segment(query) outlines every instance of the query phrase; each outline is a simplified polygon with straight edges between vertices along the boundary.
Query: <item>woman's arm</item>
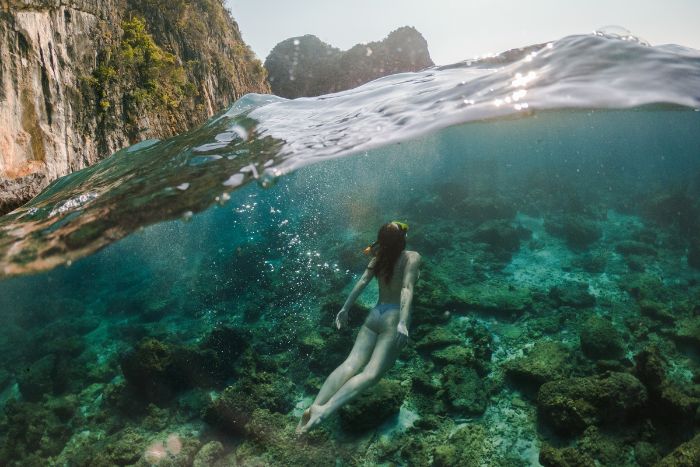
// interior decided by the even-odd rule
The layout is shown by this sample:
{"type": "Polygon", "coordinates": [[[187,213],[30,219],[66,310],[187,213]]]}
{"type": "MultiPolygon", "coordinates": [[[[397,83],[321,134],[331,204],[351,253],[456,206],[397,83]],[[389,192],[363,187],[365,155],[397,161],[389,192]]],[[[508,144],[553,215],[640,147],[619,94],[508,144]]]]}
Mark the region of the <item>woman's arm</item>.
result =
{"type": "Polygon", "coordinates": [[[408,325],[410,321],[410,312],[413,296],[413,291],[415,283],[419,274],[419,268],[421,261],[421,256],[417,253],[413,253],[408,259],[404,273],[402,289],[400,295],[400,307],[399,322],[397,326],[397,338],[404,340],[408,338],[408,325]]]}
{"type": "Polygon", "coordinates": [[[339,329],[347,324],[348,312],[358,297],[370,281],[374,275],[373,267],[376,262],[376,258],[373,258],[368,265],[360,279],[358,280],[336,318],[336,327],[339,329]]]}

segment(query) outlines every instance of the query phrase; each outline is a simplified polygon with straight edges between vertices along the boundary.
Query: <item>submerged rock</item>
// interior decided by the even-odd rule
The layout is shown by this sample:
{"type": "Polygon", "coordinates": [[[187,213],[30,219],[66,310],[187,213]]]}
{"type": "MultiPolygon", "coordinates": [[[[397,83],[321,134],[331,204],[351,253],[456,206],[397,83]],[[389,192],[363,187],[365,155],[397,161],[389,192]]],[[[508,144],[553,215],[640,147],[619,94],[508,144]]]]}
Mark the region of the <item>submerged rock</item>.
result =
{"type": "Polygon", "coordinates": [[[491,331],[476,319],[471,319],[468,321],[459,321],[459,328],[463,329],[464,335],[467,339],[466,347],[470,349],[474,356],[474,362],[471,364],[481,376],[488,374],[491,367],[491,360],[493,348],[493,337],[491,331]]]}
{"type": "Polygon", "coordinates": [[[572,266],[580,268],[587,273],[602,273],[606,268],[608,261],[608,255],[598,252],[587,252],[577,256],[572,262],[572,266]]]}
{"type": "Polygon", "coordinates": [[[519,226],[513,226],[508,220],[491,220],[483,223],[473,232],[472,237],[474,241],[488,244],[491,250],[498,255],[504,255],[509,259],[511,254],[519,250],[521,241],[530,237],[531,231],[519,226]]]}
{"type": "Polygon", "coordinates": [[[470,368],[466,368],[454,365],[447,365],[442,372],[443,385],[446,397],[451,407],[457,411],[466,415],[475,416],[483,414],[486,409],[487,403],[487,394],[482,379],[474,369],[470,368]]]}
{"type": "Polygon", "coordinates": [[[594,221],[581,217],[580,216],[563,216],[559,218],[546,218],[544,224],[545,230],[552,235],[564,239],[568,246],[573,249],[578,250],[584,249],[599,239],[603,233],[600,228],[594,221]]]}
{"type": "Polygon", "coordinates": [[[592,359],[614,359],[620,357],[623,351],[623,344],[621,335],[610,321],[596,316],[592,316],[580,326],[579,334],[581,349],[586,356],[592,359]]]}
{"type": "Polygon", "coordinates": [[[558,285],[552,287],[549,292],[549,297],[559,306],[567,306],[579,308],[591,307],[595,305],[596,300],[594,296],[589,293],[589,286],[586,282],[572,281],[566,281],[558,285]]]}
{"type": "Polygon", "coordinates": [[[357,433],[363,432],[377,427],[390,417],[398,413],[408,391],[399,381],[391,380],[380,380],[377,384],[340,409],[339,414],[341,425],[346,431],[357,433]]]}
{"type": "Polygon", "coordinates": [[[676,448],[655,465],[658,467],[695,467],[700,465],[700,434],[698,434],[689,441],[682,444],[676,448]]]}
{"type": "Polygon", "coordinates": [[[638,304],[640,308],[640,312],[644,315],[652,319],[666,323],[672,323],[675,321],[675,317],[671,309],[665,304],[650,300],[641,300],[638,304]]]}
{"type": "Polygon", "coordinates": [[[202,446],[195,456],[193,462],[192,467],[209,467],[214,465],[224,454],[224,448],[221,442],[217,441],[210,441],[202,446]]]}
{"type": "Polygon", "coordinates": [[[664,283],[656,276],[644,273],[639,274],[632,274],[623,278],[620,282],[620,287],[628,292],[632,298],[638,301],[645,300],[650,300],[663,303],[668,301],[670,296],[670,292],[664,283]]]}
{"type": "Polygon", "coordinates": [[[645,441],[640,441],[635,444],[634,449],[635,459],[639,466],[644,467],[651,467],[656,465],[660,458],[659,451],[654,445],[649,442],[645,441]]]}
{"type": "Polygon", "coordinates": [[[529,289],[520,287],[505,283],[495,281],[471,286],[461,290],[459,296],[467,307],[480,312],[494,315],[498,317],[513,319],[521,315],[532,306],[532,295],[529,289]]]}
{"type": "Polygon", "coordinates": [[[431,355],[435,361],[441,364],[454,364],[464,366],[473,366],[476,362],[476,358],[472,349],[461,345],[452,345],[448,347],[440,350],[433,351],[431,355]]]}
{"type": "Polygon", "coordinates": [[[293,407],[293,395],[292,391],[294,387],[291,381],[283,375],[261,372],[242,379],[227,388],[213,401],[205,409],[203,415],[204,420],[209,424],[222,430],[235,434],[244,434],[246,425],[250,420],[254,410],[259,408],[268,410],[273,412],[286,413],[293,407]]]}
{"type": "Polygon", "coordinates": [[[631,240],[627,240],[618,243],[615,248],[618,252],[625,256],[635,255],[648,256],[656,256],[657,252],[655,248],[651,245],[642,242],[631,240]]]}
{"type": "Polygon", "coordinates": [[[593,425],[603,425],[609,423],[623,423],[638,416],[640,409],[647,404],[648,398],[646,389],[638,379],[627,373],[611,372],[605,375],[571,378],[547,382],[541,386],[537,398],[538,412],[542,420],[557,432],[563,434],[574,434],[582,432],[586,427],[593,425]]]}
{"type": "Polygon", "coordinates": [[[37,465],[47,465],[42,460],[59,454],[72,434],[70,421],[76,409],[75,400],[49,400],[45,403],[21,402],[11,398],[4,404],[3,415],[0,419],[0,464],[9,465],[4,463],[11,460],[17,461],[15,465],[30,465],[30,458],[37,465]]]}
{"type": "Polygon", "coordinates": [[[18,383],[20,391],[25,399],[29,401],[39,401],[44,394],[53,392],[54,384],[54,375],[56,360],[55,355],[48,355],[35,362],[18,375],[18,383]]]}
{"type": "Polygon", "coordinates": [[[177,391],[184,389],[189,386],[186,375],[189,370],[181,364],[187,361],[187,357],[180,352],[182,349],[162,342],[155,339],[145,339],[133,350],[121,358],[120,365],[125,378],[131,387],[139,394],[147,400],[156,403],[163,404],[169,402],[177,391]]]}
{"type": "Polygon", "coordinates": [[[687,384],[678,384],[667,377],[666,364],[657,346],[649,346],[635,356],[635,374],[646,387],[649,394],[649,415],[656,421],[660,421],[671,424],[676,427],[690,428],[696,421],[696,413],[700,405],[700,398],[688,392],[692,386],[687,384]]]}
{"type": "Polygon", "coordinates": [[[332,466],[337,464],[344,465],[349,464],[346,453],[337,448],[326,430],[323,426],[300,437],[294,433],[297,420],[293,420],[279,413],[275,413],[263,408],[257,408],[253,412],[249,421],[245,428],[245,441],[236,449],[235,456],[227,457],[222,461],[222,465],[271,466],[332,466]]]}
{"type": "Polygon", "coordinates": [[[493,448],[493,441],[489,439],[488,434],[483,426],[473,423],[461,427],[450,436],[446,443],[436,446],[433,451],[433,465],[441,467],[458,466],[467,466],[490,465],[490,461],[498,461],[495,459],[489,459],[490,452],[493,448]]]}
{"type": "Polygon", "coordinates": [[[572,447],[556,448],[553,447],[547,443],[543,443],[542,447],[540,448],[539,461],[544,467],[587,467],[595,465],[595,461],[589,456],[572,447]]]}
{"type": "Polygon", "coordinates": [[[577,440],[577,450],[582,457],[595,459],[596,465],[607,466],[614,466],[629,465],[631,452],[631,448],[628,441],[624,435],[621,436],[612,430],[602,430],[595,426],[590,426],[585,431],[582,437],[577,440]]]}
{"type": "Polygon", "coordinates": [[[418,325],[427,323],[432,324],[440,324],[445,323],[450,320],[451,313],[463,307],[460,299],[451,289],[448,284],[450,279],[443,274],[427,259],[421,264],[421,278],[415,285],[414,303],[413,324],[418,325]]]}
{"type": "Polygon", "coordinates": [[[697,232],[700,224],[700,214],[694,198],[688,195],[684,189],[675,188],[673,192],[668,192],[660,193],[646,201],[642,207],[642,212],[661,226],[665,228],[672,227],[678,228],[681,232],[685,234],[697,232]]]}
{"type": "Polygon", "coordinates": [[[454,344],[458,344],[462,341],[458,337],[451,332],[441,327],[439,327],[434,329],[427,334],[416,343],[416,348],[420,350],[430,350],[454,344]]]}
{"type": "Polygon", "coordinates": [[[679,320],[676,324],[675,330],[673,334],[674,339],[681,343],[688,344],[700,350],[700,316],[694,316],[679,320]]]}
{"type": "Polygon", "coordinates": [[[570,352],[565,346],[557,342],[549,341],[540,341],[524,356],[507,362],[504,366],[506,375],[516,387],[527,392],[536,392],[541,385],[549,381],[565,378],[571,374],[572,366],[570,352]]]}
{"type": "Polygon", "coordinates": [[[178,392],[189,388],[222,386],[233,373],[239,358],[249,345],[247,333],[232,328],[222,327],[213,330],[204,340],[199,348],[168,344],[152,338],[148,338],[140,342],[138,346],[120,359],[120,365],[125,378],[131,387],[146,400],[160,404],[166,403],[178,392]]]}
{"type": "Polygon", "coordinates": [[[95,465],[131,465],[136,463],[142,456],[145,450],[148,446],[148,438],[143,434],[131,426],[119,431],[95,446],[91,446],[80,461],[95,465]]]}

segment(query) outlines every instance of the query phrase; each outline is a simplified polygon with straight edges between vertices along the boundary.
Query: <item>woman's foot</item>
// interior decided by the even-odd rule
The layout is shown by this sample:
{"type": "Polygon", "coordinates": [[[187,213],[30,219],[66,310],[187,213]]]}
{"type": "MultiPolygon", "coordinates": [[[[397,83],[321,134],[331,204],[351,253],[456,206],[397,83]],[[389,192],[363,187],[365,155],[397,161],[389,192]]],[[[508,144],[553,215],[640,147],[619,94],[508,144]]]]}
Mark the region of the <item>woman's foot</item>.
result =
{"type": "Polygon", "coordinates": [[[296,432],[297,434],[301,434],[302,433],[302,429],[308,422],[310,418],[311,414],[311,406],[304,411],[296,428],[296,432]]]}
{"type": "Polygon", "coordinates": [[[304,434],[323,421],[323,407],[316,405],[312,405],[305,411],[296,430],[297,434],[304,434]]]}

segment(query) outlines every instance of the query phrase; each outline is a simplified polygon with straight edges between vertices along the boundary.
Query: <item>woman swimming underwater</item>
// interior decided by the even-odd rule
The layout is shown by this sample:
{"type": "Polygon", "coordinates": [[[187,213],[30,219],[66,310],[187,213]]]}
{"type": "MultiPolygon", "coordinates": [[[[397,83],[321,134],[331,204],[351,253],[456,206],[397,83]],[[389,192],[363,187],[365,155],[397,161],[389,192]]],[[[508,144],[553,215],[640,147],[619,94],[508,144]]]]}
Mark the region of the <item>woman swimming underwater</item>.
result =
{"type": "Polygon", "coordinates": [[[414,285],[418,277],[421,258],[417,252],[405,250],[408,225],[395,221],[383,225],[379,230],[376,242],[366,251],[374,256],[335,319],[338,330],[347,325],[348,311],[373,277],[377,278],[379,289],[379,301],[369,314],[358,334],[348,358],[329,375],[311,406],[304,412],[297,427],[297,433],[304,433],[316,426],[346,403],[377,382],[393,365],[401,348],[407,340],[414,285]]]}

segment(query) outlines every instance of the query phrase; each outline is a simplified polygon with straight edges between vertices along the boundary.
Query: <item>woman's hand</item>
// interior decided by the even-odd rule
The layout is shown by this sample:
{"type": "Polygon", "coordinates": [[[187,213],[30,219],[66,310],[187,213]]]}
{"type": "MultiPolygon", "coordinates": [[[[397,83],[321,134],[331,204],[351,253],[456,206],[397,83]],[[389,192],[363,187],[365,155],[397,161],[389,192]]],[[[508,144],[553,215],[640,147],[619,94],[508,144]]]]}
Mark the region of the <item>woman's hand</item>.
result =
{"type": "Polygon", "coordinates": [[[335,321],[337,329],[339,330],[343,327],[347,325],[348,319],[348,314],[347,310],[343,309],[341,309],[339,313],[337,315],[335,321]]]}
{"type": "Polygon", "coordinates": [[[409,335],[406,323],[402,321],[400,321],[397,326],[397,334],[396,338],[399,345],[399,346],[403,346],[408,340],[409,335]]]}

